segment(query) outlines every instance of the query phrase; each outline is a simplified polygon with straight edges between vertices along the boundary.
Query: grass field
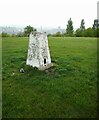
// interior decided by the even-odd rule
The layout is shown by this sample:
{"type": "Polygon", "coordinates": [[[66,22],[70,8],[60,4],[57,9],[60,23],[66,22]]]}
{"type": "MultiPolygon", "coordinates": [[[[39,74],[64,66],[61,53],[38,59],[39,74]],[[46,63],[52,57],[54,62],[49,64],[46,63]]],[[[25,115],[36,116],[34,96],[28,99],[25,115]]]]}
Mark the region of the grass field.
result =
{"type": "Polygon", "coordinates": [[[71,37],[71,38],[67,37],[63,38],[59,37],[49,37],[49,44],[52,62],[56,65],[48,71],[40,71],[31,67],[25,65],[27,56],[28,44],[28,38],[8,37],[10,38],[3,38],[2,42],[3,54],[3,69],[2,67],[3,73],[3,78],[2,82],[3,86],[3,118],[92,118],[96,117],[96,106],[97,106],[96,102],[97,96],[96,89],[97,85],[96,70],[96,50],[97,52],[96,44],[97,38],[76,38],[71,37]],[[19,73],[20,68],[24,68],[25,73],[19,73]]]}

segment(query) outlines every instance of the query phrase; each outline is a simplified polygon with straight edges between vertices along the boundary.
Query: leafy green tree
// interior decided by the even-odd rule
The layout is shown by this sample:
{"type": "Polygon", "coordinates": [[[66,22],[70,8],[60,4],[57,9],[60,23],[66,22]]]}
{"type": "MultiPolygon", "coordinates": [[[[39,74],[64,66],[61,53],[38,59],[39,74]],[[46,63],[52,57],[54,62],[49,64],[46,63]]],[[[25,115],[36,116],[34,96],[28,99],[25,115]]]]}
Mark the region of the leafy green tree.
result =
{"type": "Polygon", "coordinates": [[[76,37],[84,37],[85,35],[85,31],[87,30],[82,31],[79,27],[75,32],[76,37]]]}
{"type": "Polygon", "coordinates": [[[50,37],[53,35],[51,34],[46,35],[49,37],[50,37]]]}
{"type": "Polygon", "coordinates": [[[16,35],[14,34],[12,34],[11,37],[16,37],[16,35]]]}
{"type": "Polygon", "coordinates": [[[98,28],[94,30],[94,37],[99,37],[99,28],[98,28]]]}
{"type": "Polygon", "coordinates": [[[94,37],[94,30],[90,27],[86,29],[85,32],[84,36],[87,37],[94,37]]]}
{"type": "Polygon", "coordinates": [[[29,36],[29,34],[33,31],[38,31],[36,29],[29,25],[30,26],[26,26],[24,29],[24,32],[25,36],[29,36]]]}
{"type": "Polygon", "coordinates": [[[82,37],[82,32],[80,28],[78,28],[75,32],[76,37],[82,37]]]}
{"type": "Polygon", "coordinates": [[[99,19],[95,19],[94,21],[93,28],[95,31],[98,27],[99,29],[99,19]]]}
{"type": "Polygon", "coordinates": [[[66,34],[69,36],[73,36],[73,23],[71,19],[71,17],[68,21],[67,27],[66,30],[66,34]]]}
{"type": "Polygon", "coordinates": [[[85,23],[83,18],[81,21],[80,28],[77,29],[75,33],[76,36],[79,37],[84,37],[85,31],[85,23]]]}
{"type": "Polygon", "coordinates": [[[10,35],[8,33],[2,32],[1,36],[4,37],[10,37],[10,35]]]}
{"type": "Polygon", "coordinates": [[[61,37],[62,36],[60,32],[58,32],[54,35],[57,37],[61,37]]]}
{"type": "Polygon", "coordinates": [[[85,23],[83,18],[81,21],[80,28],[83,32],[85,29],[85,23]]]}

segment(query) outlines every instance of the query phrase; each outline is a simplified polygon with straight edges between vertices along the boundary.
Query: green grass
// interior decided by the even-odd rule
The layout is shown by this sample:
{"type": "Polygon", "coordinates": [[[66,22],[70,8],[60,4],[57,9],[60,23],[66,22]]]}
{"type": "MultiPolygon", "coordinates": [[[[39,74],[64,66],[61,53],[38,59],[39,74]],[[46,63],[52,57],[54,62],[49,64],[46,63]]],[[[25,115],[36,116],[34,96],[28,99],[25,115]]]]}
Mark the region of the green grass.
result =
{"type": "Polygon", "coordinates": [[[2,42],[3,44],[2,49],[3,47],[3,73],[3,78],[2,82],[3,86],[3,118],[88,118],[92,118],[96,117],[96,109],[97,105],[96,103],[97,95],[96,90],[97,84],[96,86],[97,81],[96,74],[96,50],[97,52],[96,44],[97,38],[83,38],[67,37],[63,38],[59,37],[49,37],[49,44],[51,56],[53,62],[56,65],[48,71],[42,71],[36,70],[31,67],[25,65],[27,56],[28,44],[28,38],[18,38],[12,37],[14,38],[8,37],[10,38],[3,38],[2,42]],[[20,68],[24,68],[25,73],[19,73],[20,68]]]}

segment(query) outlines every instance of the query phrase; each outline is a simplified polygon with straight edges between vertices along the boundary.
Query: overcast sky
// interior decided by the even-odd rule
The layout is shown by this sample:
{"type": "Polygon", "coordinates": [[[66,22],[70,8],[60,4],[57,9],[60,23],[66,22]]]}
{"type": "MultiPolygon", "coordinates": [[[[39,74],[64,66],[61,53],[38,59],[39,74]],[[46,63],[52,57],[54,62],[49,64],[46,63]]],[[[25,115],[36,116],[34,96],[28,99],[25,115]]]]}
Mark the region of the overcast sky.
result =
{"type": "Polygon", "coordinates": [[[79,27],[80,25],[81,19],[84,19],[86,28],[92,26],[94,19],[98,18],[97,17],[97,1],[99,0],[0,0],[0,26],[13,26],[22,27],[28,25],[30,25],[36,27],[41,27],[42,25],[42,28],[47,27],[54,28],[59,26],[62,28],[66,28],[67,22],[71,16],[73,23],[75,29],[79,27]]]}

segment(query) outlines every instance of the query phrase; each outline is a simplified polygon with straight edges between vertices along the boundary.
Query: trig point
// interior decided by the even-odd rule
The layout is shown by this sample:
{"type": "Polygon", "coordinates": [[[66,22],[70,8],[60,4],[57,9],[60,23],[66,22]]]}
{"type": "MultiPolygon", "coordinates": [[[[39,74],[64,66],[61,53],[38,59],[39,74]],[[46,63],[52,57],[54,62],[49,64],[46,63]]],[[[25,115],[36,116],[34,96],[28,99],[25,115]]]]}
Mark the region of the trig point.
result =
{"type": "Polygon", "coordinates": [[[52,66],[51,62],[50,53],[49,49],[47,36],[46,33],[35,32],[31,32],[30,36],[29,37],[29,44],[28,53],[27,60],[26,64],[31,66],[36,67],[40,70],[44,70],[47,69],[52,66]]]}

